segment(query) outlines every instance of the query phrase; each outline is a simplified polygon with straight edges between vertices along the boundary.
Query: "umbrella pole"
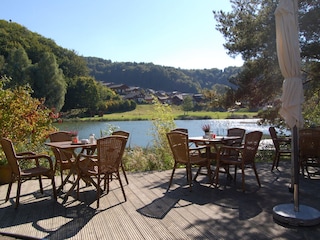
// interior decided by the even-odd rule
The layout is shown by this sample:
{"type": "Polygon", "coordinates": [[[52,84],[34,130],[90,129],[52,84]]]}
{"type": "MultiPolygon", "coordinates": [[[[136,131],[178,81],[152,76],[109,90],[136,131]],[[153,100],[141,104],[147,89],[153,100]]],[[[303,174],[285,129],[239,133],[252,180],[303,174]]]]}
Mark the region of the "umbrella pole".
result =
{"type": "Polygon", "coordinates": [[[298,155],[299,157],[298,142],[298,130],[296,125],[295,125],[292,130],[293,149],[293,173],[293,178],[294,182],[293,183],[294,201],[294,211],[297,212],[299,211],[299,160],[298,155]]]}

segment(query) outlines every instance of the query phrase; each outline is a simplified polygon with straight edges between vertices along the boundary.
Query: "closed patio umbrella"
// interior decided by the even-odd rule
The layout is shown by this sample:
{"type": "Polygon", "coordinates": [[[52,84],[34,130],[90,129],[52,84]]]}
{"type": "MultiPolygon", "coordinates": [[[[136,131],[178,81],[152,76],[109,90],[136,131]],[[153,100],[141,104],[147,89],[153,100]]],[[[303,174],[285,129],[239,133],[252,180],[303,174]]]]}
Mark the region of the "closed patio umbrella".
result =
{"type": "Polygon", "coordinates": [[[298,148],[298,129],[303,127],[303,120],[301,107],[304,100],[301,73],[301,64],[299,42],[297,14],[298,4],[298,0],[280,0],[275,12],[276,24],[276,38],[278,59],[281,72],[284,78],[283,85],[283,91],[281,99],[282,105],[280,110],[280,114],[284,119],[286,123],[292,130],[292,156],[294,204],[284,204],[278,205],[273,208],[273,215],[275,219],[296,225],[309,225],[318,224],[320,221],[320,215],[319,211],[307,206],[299,204],[299,170],[298,157],[299,153],[298,148]]]}

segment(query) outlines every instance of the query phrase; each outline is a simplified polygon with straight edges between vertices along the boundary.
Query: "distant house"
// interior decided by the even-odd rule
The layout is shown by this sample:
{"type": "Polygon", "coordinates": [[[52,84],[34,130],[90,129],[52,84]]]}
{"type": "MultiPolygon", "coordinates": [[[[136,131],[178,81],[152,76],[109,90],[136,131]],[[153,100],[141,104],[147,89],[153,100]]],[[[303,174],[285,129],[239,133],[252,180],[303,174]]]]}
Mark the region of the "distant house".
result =
{"type": "Polygon", "coordinates": [[[136,93],[142,92],[143,90],[139,87],[128,87],[130,88],[126,89],[126,92],[131,93],[135,92],[136,93]]]}
{"type": "Polygon", "coordinates": [[[161,103],[166,104],[180,105],[183,103],[185,96],[191,96],[194,102],[200,103],[205,101],[203,94],[199,94],[183,93],[178,91],[166,92],[161,90],[157,91],[150,89],[144,89],[140,87],[132,86],[128,86],[125,84],[116,84],[112,82],[110,83],[104,82],[100,82],[105,86],[111,89],[124,98],[122,99],[130,100],[134,101],[139,104],[142,103],[147,103],[151,104],[154,103],[154,97],[156,97],[161,103]]]}
{"type": "Polygon", "coordinates": [[[193,99],[196,103],[200,103],[205,101],[205,98],[203,94],[195,94],[193,95],[193,99]]]}
{"type": "Polygon", "coordinates": [[[181,94],[177,94],[171,97],[171,103],[175,105],[181,105],[183,102],[183,95],[181,94]]]}
{"type": "Polygon", "coordinates": [[[158,98],[159,102],[163,104],[168,103],[166,104],[171,104],[170,98],[167,96],[158,96],[158,98]]]}
{"type": "Polygon", "coordinates": [[[130,88],[127,85],[123,84],[120,84],[116,85],[112,85],[108,86],[109,88],[113,90],[117,93],[121,95],[125,95],[127,91],[130,88]]]}
{"type": "Polygon", "coordinates": [[[143,93],[139,92],[132,92],[128,93],[128,94],[124,96],[124,99],[128,100],[132,100],[136,102],[137,103],[143,103],[145,99],[145,95],[143,93]]]}
{"type": "Polygon", "coordinates": [[[152,95],[146,95],[144,99],[145,102],[151,104],[152,104],[154,100],[152,95]]]}

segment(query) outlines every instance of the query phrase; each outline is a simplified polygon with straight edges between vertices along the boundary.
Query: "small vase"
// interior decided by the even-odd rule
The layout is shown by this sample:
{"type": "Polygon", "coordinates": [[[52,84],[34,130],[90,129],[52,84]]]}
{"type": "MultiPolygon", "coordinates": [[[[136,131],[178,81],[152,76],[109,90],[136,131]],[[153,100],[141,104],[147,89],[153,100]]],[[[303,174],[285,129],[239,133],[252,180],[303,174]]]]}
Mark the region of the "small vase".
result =
{"type": "Polygon", "coordinates": [[[204,134],[205,139],[206,138],[210,138],[210,131],[205,131],[204,134]]]}
{"type": "Polygon", "coordinates": [[[72,136],[72,143],[78,143],[79,141],[79,140],[78,136],[72,136]]]}

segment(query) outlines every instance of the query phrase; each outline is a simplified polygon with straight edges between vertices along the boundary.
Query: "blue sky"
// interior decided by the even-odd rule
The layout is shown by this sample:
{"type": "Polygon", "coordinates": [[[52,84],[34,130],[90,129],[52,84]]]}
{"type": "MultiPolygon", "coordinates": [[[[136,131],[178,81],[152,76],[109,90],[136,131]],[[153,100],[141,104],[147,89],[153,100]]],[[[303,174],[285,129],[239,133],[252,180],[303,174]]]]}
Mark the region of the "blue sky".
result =
{"type": "Polygon", "coordinates": [[[240,57],[234,59],[227,55],[223,45],[225,41],[221,33],[214,29],[216,24],[212,11],[217,10],[231,11],[231,3],[227,0],[89,0],[57,0],[53,1],[39,0],[1,0],[1,6],[0,19],[11,20],[22,25],[30,30],[55,41],[59,46],[73,50],[81,56],[92,56],[110,60],[114,62],[142,62],[189,69],[217,68],[222,69],[229,66],[241,66],[243,62],[240,57]]]}

